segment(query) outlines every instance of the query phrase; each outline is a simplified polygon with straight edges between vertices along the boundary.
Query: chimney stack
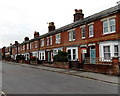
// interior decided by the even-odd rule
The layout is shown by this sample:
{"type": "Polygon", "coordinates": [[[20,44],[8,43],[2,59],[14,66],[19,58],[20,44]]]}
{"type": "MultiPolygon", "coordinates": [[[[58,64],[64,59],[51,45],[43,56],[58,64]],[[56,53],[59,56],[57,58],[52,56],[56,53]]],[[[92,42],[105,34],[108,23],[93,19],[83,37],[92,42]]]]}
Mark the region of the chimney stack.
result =
{"type": "Polygon", "coordinates": [[[24,40],[25,41],[29,41],[29,37],[25,37],[24,40]]]}
{"type": "Polygon", "coordinates": [[[39,32],[35,31],[34,34],[34,38],[40,37],[39,36],[39,32]]]}
{"type": "Polygon", "coordinates": [[[15,45],[18,45],[18,41],[15,41],[15,45]]]}
{"type": "Polygon", "coordinates": [[[56,30],[55,29],[55,27],[54,22],[49,22],[48,31],[49,32],[56,30]]]}
{"type": "Polygon", "coordinates": [[[79,9],[75,9],[74,19],[74,23],[75,22],[79,20],[82,20],[84,18],[84,14],[82,13],[82,9],[77,10],[79,9]]]}

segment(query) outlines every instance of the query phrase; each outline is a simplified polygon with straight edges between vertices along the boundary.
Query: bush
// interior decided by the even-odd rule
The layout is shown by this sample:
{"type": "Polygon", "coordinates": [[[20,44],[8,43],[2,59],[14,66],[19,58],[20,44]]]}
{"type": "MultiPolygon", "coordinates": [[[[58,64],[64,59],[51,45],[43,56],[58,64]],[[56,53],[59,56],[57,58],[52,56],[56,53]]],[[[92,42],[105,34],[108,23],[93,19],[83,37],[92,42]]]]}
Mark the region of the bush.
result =
{"type": "Polygon", "coordinates": [[[59,62],[68,62],[68,53],[63,51],[59,51],[57,55],[54,56],[54,61],[59,62]]]}
{"type": "Polygon", "coordinates": [[[16,57],[16,60],[25,60],[25,56],[20,54],[21,55],[17,55],[16,57]]]}

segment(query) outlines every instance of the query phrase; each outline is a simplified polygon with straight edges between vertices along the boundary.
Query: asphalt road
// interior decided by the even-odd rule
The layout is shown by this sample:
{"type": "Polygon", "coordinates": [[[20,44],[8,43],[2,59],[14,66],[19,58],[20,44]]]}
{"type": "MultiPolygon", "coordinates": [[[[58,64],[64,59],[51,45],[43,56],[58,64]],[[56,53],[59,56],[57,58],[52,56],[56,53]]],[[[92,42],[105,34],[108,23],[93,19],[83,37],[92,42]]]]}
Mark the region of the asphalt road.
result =
{"type": "Polygon", "coordinates": [[[86,79],[84,78],[76,77],[68,75],[66,75],[54,72],[47,71],[39,69],[36,69],[28,67],[24,67],[17,65],[10,64],[4,63],[2,65],[2,90],[7,94],[118,94],[118,86],[116,85],[104,83],[93,80],[86,79]]]}

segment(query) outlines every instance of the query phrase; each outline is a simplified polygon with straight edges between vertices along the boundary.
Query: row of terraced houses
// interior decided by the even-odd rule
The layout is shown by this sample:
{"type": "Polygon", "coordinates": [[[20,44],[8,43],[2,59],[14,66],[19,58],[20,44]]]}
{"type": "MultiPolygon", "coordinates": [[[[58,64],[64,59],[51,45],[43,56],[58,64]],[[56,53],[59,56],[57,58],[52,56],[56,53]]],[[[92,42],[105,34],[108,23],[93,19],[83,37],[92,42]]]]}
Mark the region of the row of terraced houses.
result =
{"type": "Polygon", "coordinates": [[[84,60],[86,58],[90,58],[90,62],[93,63],[95,63],[95,59],[93,58],[102,58],[102,60],[107,61],[108,61],[113,57],[120,57],[120,9],[119,5],[120,5],[119,3],[118,5],[108,9],[95,14],[84,18],[84,14],[83,14],[82,10],[79,10],[75,9],[75,11],[73,23],[67,25],[57,29],[56,30],[54,22],[50,22],[48,27],[48,31],[46,34],[40,35],[39,36],[39,32],[34,31],[34,38],[32,39],[27,38],[29,37],[25,37],[23,42],[22,43],[18,43],[17,41],[14,42],[16,43],[5,48],[4,53],[5,51],[4,55],[6,55],[10,54],[13,59],[16,59],[16,56],[20,54],[24,55],[26,60],[27,60],[31,57],[29,56],[36,56],[39,60],[43,60],[48,62],[52,62],[53,61],[53,57],[59,52],[57,51],[64,51],[68,52],[68,55],[69,61],[79,61],[80,65],[84,60]]]}

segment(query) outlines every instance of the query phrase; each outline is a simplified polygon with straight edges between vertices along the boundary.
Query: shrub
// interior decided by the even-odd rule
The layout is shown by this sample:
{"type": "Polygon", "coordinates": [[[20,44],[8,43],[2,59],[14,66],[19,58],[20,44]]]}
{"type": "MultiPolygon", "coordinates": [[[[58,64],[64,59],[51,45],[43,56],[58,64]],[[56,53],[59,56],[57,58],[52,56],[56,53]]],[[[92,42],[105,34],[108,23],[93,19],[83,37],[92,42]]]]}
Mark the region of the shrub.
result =
{"type": "Polygon", "coordinates": [[[21,55],[17,55],[16,57],[16,60],[25,60],[25,56],[20,54],[21,55]]]}
{"type": "Polygon", "coordinates": [[[59,51],[57,55],[54,56],[54,61],[59,62],[68,62],[68,53],[63,51],[59,51]]]}

